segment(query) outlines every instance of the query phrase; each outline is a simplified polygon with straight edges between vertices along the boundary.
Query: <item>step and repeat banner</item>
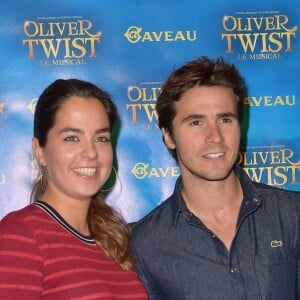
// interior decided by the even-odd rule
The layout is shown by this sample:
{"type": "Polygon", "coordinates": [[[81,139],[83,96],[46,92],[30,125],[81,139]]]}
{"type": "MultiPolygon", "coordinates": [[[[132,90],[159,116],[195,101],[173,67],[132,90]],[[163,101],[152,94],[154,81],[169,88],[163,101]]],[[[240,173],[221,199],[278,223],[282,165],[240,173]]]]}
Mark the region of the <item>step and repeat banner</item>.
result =
{"type": "Polygon", "coordinates": [[[107,201],[122,213],[128,222],[138,220],[168,197],[172,192],[175,181],[180,174],[178,167],[165,148],[157,124],[155,105],[162,83],[174,69],[191,60],[203,55],[211,57],[223,56],[225,60],[234,63],[240,70],[247,83],[249,96],[245,99],[246,119],[243,125],[243,136],[239,162],[253,180],[266,183],[283,189],[300,190],[300,45],[299,41],[300,5],[298,0],[248,0],[208,1],[188,0],[182,1],[172,0],[85,0],[13,0],[1,1],[0,8],[0,177],[0,218],[10,211],[20,208],[29,203],[30,191],[38,171],[32,155],[31,142],[35,104],[38,97],[45,87],[58,78],[76,78],[93,82],[109,92],[117,105],[120,116],[120,130],[117,138],[116,155],[118,179],[107,201]]]}

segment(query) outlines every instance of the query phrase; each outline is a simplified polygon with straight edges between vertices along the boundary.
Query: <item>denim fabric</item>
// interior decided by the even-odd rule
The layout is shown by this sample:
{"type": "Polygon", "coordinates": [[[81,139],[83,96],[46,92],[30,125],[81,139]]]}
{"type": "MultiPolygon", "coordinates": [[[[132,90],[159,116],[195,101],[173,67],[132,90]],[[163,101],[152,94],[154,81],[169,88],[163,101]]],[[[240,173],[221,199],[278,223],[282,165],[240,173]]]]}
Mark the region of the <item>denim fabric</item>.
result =
{"type": "Polygon", "coordinates": [[[133,225],[133,250],[137,258],[136,270],[147,289],[150,295],[150,299],[183,300],[287,300],[300,299],[299,254],[300,212],[300,193],[278,189],[251,181],[241,168],[236,167],[235,171],[240,180],[243,190],[244,197],[240,210],[236,233],[229,252],[222,242],[197,218],[188,211],[181,196],[182,180],[178,178],[173,195],[143,219],[133,225]]]}

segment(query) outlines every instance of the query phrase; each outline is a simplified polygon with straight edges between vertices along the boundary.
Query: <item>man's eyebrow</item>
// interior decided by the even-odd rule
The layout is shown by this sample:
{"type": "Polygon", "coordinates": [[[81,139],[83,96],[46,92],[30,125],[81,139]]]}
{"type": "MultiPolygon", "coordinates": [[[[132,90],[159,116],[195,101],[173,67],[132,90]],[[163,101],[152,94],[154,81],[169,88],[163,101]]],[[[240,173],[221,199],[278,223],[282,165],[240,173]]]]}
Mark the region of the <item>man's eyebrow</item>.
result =
{"type": "MultiPolygon", "coordinates": [[[[187,116],[181,121],[184,122],[188,122],[194,120],[199,120],[207,118],[205,114],[191,114],[187,116]]],[[[225,112],[219,113],[216,115],[218,119],[219,118],[230,117],[237,118],[237,115],[235,113],[228,111],[229,112],[225,112]]]]}
{"type": "Polygon", "coordinates": [[[189,115],[185,117],[182,121],[183,122],[187,122],[192,120],[201,119],[205,118],[205,115],[203,114],[189,114],[189,115]]]}
{"type": "Polygon", "coordinates": [[[217,115],[219,118],[226,117],[230,117],[237,118],[237,114],[236,114],[232,112],[225,112],[221,113],[217,114],[217,115]]]}

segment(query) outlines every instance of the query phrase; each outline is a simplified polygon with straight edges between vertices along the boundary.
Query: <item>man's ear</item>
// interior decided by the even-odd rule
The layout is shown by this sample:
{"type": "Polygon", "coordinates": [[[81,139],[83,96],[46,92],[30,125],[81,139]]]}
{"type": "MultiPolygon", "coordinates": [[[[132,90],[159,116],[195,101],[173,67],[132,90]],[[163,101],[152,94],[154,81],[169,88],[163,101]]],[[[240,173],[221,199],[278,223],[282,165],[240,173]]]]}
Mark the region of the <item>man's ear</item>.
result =
{"type": "Polygon", "coordinates": [[[44,154],[44,150],[41,146],[40,148],[39,142],[37,138],[33,137],[32,140],[32,148],[35,158],[40,166],[46,166],[45,158],[44,154]]]}
{"type": "Polygon", "coordinates": [[[175,143],[169,131],[166,131],[163,127],[162,129],[163,139],[165,144],[167,147],[168,148],[174,150],[176,147],[175,143]]]}

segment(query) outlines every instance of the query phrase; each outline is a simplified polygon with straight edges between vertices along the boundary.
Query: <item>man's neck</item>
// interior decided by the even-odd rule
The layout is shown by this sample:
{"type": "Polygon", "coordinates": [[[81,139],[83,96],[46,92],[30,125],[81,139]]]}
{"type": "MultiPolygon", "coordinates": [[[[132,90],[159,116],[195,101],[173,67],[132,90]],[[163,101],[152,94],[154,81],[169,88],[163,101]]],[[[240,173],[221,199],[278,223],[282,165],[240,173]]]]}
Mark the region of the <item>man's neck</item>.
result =
{"type": "Polygon", "coordinates": [[[200,219],[204,225],[216,235],[224,243],[225,247],[229,250],[236,231],[236,226],[243,195],[242,189],[238,179],[233,172],[230,177],[223,181],[192,181],[188,180],[188,184],[183,176],[183,185],[182,196],[190,212],[200,219]]]}
{"type": "Polygon", "coordinates": [[[243,195],[241,186],[239,180],[232,171],[232,173],[230,176],[224,180],[218,181],[210,181],[194,178],[193,180],[189,179],[183,177],[183,186],[182,195],[186,204],[190,211],[196,215],[200,212],[207,214],[205,215],[211,214],[225,208],[229,209],[232,207],[233,209],[240,205],[242,200],[243,195]]]}

